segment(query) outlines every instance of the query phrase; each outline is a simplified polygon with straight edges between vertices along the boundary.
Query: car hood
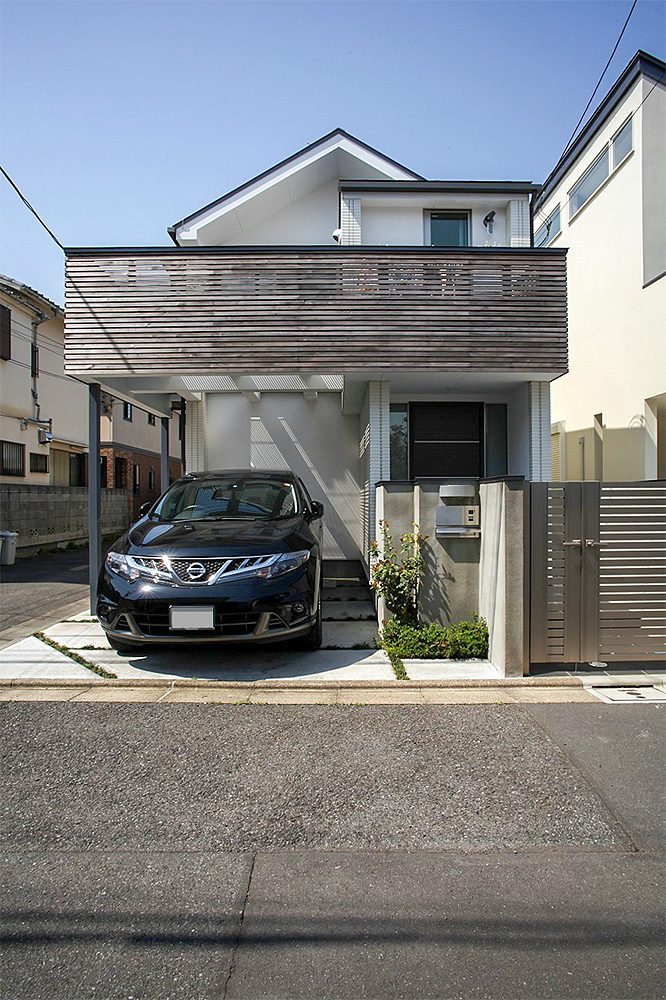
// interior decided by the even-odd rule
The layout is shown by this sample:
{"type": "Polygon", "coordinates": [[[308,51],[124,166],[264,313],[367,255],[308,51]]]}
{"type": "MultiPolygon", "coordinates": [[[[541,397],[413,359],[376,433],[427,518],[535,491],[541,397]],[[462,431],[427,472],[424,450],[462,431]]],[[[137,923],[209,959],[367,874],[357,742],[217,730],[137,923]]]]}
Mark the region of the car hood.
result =
{"type": "Polygon", "coordinates": [[[113,547],[114,551],[139,555],[165,555],[185,557],[213,558],[219,556],[257,555],[300,550],[312,547],[315,541],[306,518],[301,515],[292,518],[273,520],[239,520],[162,522],[146,517],[137,522],[113,547]]]}

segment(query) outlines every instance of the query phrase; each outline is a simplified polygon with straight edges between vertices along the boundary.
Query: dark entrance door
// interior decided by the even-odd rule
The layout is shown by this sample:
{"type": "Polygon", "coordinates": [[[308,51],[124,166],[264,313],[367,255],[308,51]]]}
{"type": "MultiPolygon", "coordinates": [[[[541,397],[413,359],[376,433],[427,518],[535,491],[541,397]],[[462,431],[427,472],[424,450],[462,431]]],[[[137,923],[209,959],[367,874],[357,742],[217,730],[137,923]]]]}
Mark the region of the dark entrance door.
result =
{"type": "Polygon", "coordinates": [[[484,465],[483,442],[484,433],[483,404],[474,402],[412,403],[409,410],[410,454],[410,478],[441,477],[482,477],[484,465]]]}

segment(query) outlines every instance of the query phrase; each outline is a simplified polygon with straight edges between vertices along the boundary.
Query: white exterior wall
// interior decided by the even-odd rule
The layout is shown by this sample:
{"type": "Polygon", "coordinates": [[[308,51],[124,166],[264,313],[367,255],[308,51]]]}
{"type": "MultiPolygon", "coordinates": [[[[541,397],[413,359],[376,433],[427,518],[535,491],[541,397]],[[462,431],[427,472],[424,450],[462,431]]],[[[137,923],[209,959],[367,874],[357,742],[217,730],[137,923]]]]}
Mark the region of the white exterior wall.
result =
{"type": "MultiPolygon", "coordinates": [[[[161,450],[161,420],[156,416],[154,426],[148,422],[148,414],[134,405],[131,421],[125,420],[123,414],[123,401],[114,398],[111,413],[102,414],[100,421],[100,439],[103,446],[112,445],[160,454],[161,450]]],[[[169,457],[180,459],[181,445],[178,433],[178,414],[171,416],[169,431],[169,457]]]]}
{"type": "Polygon", "coordinates": [[[508,202],[506,196],[476,195],[396,195],[392,199],[362,194],[362,244],[367,245],[422,246],[427,244],[427,214],[431,211],[467,211],[471,212],[470,245],[483,246],[529,245],[529,203],[527,197],[519,200],[525,207],[520,217],[527,226],[527,243],[511,243],[507,233],[507,220],[508,202]],[[492,209],[496,212],[491,235],[483,224],[483,219],[492,209]]]}
{"type": "MultiPolygon", "coordinates": [[[[188,457],[188,472],[202,468],[217,469],[290,469],[302,479],[313,499],[320,500],[325,504],[324,530],[324,558],[359,559],[361,546],[360,503],[359,420],[358,415],[343,415],[339,393],[321,393],[314,399],[307,399],[300,393],[261,393],[259,400],[253,393],[206,393],[205,465],[194,466],[188,457]]],[[[189,419],[187,426],[195,433],[194,422],[189,419]]],[[[195,441],[188,435],[188,446],[195,447],[195,441]]]]}
{"type": "Polygon", "coordinates": [[[267,216],[261,215],[258,208],[255,224],[249,222],[249,206],[244,206],[244,225],[235,232],[231,238],[225,241],[225,245],[324,245],[333,244],[332,232],[339,227],[338,183],[336,179],[319,187],[267,216]]]}
{"type": "MultiPolygon", "coordinates": [[[[569,337],[570,373],[552,383],[552,420],[566,427],[566,475],[568,479],[593,478],[594,414],[603,413],[604,435],[603,475],[605,480],[642,479],[651,474],[645,463],[645,399],[666,392],[666,354],[665,347],[666,281],[663,277],[644,288],[643,271],[642,181],[643,175],[643,120],[650,101],[665,106],[665,89],[658,86],[639,109],[653,81],[638,81],[541,208],[534,229],[560,204],[562,232],[550,245],[568,247],[569,337]],[[633,111],[634,115],[633,153],[615,170],[611,169],[610,177],[571,220],[567,204],[570,190],[633,111]],[[584,450],[585,470],[580,466],[584,450]]],[[[651,122],[659,117],[662,134],[666,126],[666,105],[657,117],[649,106],[651,122]]],[[[655,231],[666,232],[666,217],[657,226],[649,208],[646,215],[655,231]]],[[[654,212],[664,214],[663,199],[652,206],[654,212]]]]}
{"type": "Polygon", "coordinates": [[[52,450],[81,452],[87,450],[87,386],[64,374],[64,335],[63,316],[59,315],[40,324],[37,328],[37,343],[39,351],[39,377],[36,381],[41,420],[53,419],[53,441],[51,446],[38,444],[38,426],[30,424],[22,429],[21,418],[34,418],[36,414],[31,393],[32,383],[30,368],[32,333],[32,321],[37,318],[35,312],[12,297],[0,293],[0,301],[11,310],[12,335],[11,340],[11,360],[0,360],[0,439],[25,445],[25,477],[0,476],[0,482],[49,485],[54,467],[52,450]],[[30,473],[30,452],[49,455],[49,473],[30,473]]]}

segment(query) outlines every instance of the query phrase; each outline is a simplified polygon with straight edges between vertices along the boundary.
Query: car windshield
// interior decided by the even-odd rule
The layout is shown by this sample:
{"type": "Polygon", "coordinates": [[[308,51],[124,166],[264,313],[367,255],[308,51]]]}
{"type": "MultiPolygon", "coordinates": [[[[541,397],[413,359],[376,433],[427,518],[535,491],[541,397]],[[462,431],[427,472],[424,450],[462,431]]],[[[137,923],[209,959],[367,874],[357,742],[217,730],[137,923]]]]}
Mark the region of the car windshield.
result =
{"type": "Polygon", "coordinates": [[[260,519],[288,518],[298,513],[298,501],[294,483],[273,479],[241,478],[237,479],[221,477],[217,479],[194,480],[177,483],[161,500],[153,513],[161,519],[170,521],[189,520],[260,519]]]}

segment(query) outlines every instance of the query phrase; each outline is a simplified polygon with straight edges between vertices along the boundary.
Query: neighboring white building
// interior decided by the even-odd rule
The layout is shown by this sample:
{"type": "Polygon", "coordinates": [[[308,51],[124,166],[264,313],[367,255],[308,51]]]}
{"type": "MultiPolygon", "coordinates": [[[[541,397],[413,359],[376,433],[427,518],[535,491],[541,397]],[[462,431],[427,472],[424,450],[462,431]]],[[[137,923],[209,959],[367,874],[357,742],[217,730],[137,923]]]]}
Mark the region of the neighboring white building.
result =
{"type": "Polygon", "coordinates": [[[0,276],[0,309],[1,331],[0,360],[0,482],[45,485],[84,485],[86,480],[87,426],[87,385],[64,372],[64,312],[60,307],[33,289],[5,276],[0,276]]]}
{"type": "Polygon", "coordinates": [[[569,372],[551,385],[553,479],[624,481],[666,478],[666,104],[665,63],[640,51],[621,75],[599,107],[547,179],[535,203],[535,246],[568,247],[569,372]]]}

